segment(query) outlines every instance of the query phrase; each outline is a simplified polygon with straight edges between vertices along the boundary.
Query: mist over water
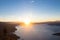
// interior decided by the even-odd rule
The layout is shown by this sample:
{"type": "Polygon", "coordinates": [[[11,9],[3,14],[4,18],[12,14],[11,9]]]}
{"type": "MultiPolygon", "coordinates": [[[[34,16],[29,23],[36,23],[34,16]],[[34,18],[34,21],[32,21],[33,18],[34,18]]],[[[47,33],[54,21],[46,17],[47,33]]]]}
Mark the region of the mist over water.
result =
{"type": "Polygon", "coordinates": [[[15,30],[15,34],[21,37],[22,38],[17,40],[23,40],[21,39],[28,40],[60,40],[60,36],[51,35],[58,32],[60,32],[60,27],[58,26],[52,26],[45,24],[34,24],[36,25],[26,27],[22,26],[16,26],[17,30],[16,32],[15,30]]]}

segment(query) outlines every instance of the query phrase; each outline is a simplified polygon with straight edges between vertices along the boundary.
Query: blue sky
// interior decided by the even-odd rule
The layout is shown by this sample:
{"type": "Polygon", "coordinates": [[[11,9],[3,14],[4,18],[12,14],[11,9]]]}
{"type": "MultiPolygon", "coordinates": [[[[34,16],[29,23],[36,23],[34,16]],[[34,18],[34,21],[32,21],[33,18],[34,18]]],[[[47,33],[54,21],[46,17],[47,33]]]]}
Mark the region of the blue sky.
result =
{"type": "Polygon", "coordinates": [[[0,0],[0,21],[22,21],[26,19],[27,18],[31,20],[33,21],[31,22],[38,22],[49,21],[60,20],[59,17],[60,19],[60,0],[0,0]]]}

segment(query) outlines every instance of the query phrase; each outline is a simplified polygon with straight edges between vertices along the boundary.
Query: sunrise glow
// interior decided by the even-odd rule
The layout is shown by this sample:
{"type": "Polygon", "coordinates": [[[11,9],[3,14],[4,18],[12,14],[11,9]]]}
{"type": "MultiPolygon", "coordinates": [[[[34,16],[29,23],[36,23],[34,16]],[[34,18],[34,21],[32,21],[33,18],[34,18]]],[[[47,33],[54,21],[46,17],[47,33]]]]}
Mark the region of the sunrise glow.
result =
{"type": "Polygon", "coordinates": [[[24,22],[25,25],[29,25],[31,21],[30,19],[25,19],[24,22]]]}

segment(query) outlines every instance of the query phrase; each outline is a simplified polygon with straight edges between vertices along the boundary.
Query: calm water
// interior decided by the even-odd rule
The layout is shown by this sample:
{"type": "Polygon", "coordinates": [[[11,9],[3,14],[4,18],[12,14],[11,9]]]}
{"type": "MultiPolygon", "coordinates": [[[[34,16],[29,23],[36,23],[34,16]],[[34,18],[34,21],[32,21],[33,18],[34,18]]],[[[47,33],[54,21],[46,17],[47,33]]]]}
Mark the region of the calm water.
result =
{"type": "Polygon", "coordinates": [[[27,40],[60,40],[60,36],[51,35],[58,32],[60,32],[60,27],[58,26],[52,26],[45,24],[37,24],[35,25],[26,27],[22,26],[16,26],[17,30],[15,33],[17,35],[21,37],[22,38],[17,40],[20,40],[22,39],[27,40]]]}

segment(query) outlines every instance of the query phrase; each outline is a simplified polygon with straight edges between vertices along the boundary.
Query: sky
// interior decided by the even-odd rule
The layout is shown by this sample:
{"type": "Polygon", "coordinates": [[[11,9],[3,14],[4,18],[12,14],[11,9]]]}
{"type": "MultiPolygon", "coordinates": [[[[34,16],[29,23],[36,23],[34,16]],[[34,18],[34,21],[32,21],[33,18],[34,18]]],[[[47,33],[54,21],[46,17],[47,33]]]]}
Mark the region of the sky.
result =
{"type": "Polygon", "coordinates": [[[0,21],[8,21],[6,22],[13,21],[18,21],[22,22],[26,19],[28,19],[32,21],[33,22],[40,22],[51,21],[60,20],[60,0],[0,0],[0,21]]]}

